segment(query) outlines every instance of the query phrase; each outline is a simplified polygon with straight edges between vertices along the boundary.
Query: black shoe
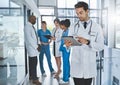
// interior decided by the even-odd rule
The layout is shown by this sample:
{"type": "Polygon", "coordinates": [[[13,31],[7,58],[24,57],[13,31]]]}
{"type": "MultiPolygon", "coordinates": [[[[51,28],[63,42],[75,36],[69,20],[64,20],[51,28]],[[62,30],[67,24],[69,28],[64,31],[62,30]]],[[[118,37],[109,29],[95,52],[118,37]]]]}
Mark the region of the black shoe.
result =
{"type": "Polygon", "coordinates": [[[37,79],[38,80],[33,80],[33,82],[31,83],[38,85],[42,85],[40,81],[37,79]]]}

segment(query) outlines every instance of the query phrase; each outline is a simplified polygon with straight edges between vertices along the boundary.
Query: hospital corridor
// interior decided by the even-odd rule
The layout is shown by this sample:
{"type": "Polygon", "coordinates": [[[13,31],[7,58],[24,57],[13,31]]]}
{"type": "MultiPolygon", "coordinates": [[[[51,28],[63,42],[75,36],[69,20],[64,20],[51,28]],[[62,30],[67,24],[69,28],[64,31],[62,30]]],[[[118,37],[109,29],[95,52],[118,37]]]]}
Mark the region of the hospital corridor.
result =
{"type": "Polygon", "coordinates": [[[120,85],[120,0],[0,0],[0,85],[120,85]]]}

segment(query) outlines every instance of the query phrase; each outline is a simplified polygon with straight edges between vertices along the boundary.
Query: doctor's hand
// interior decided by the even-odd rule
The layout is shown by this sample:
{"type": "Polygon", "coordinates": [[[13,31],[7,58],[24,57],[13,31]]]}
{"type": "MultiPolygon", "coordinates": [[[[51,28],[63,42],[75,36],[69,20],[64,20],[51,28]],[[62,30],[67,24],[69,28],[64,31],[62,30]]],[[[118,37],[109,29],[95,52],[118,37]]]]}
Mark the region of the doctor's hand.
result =
{"type": "Polygon", "coordinates": [[[54,37],[50,38],[55,41],[56,38],[54,37]]]}
{"type": "Polygon", "coordinates": [[[73,43],[69,40],[65,40],[64,45],[65,43],[66,47],[70,47],[72,44],[73,43]]]}
{"type": "Polygon", "coordinates": [[[90,42],[88,40],[82,37],[75,37],[79,40],[77,41],[83,44],[88,44],[90,42]]]}

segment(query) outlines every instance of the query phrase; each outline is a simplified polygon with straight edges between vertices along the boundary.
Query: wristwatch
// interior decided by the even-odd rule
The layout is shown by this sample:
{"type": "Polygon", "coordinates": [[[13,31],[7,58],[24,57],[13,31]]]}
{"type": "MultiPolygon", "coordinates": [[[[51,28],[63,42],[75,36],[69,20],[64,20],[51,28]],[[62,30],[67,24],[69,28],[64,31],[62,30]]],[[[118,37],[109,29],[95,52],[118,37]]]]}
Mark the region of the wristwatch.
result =
{"type": "Polygon", "coordinates": [[[87,40],[87,45],[91,44],[90,43],[90,40],[87,40]]]}

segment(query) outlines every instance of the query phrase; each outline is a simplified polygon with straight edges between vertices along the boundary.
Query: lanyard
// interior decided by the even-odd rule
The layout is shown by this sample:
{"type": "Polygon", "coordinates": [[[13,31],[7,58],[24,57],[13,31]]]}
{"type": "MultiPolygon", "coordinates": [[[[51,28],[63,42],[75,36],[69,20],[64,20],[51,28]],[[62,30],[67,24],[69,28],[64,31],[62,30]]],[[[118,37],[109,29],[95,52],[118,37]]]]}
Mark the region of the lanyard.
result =
{"type": "Polygon", "coordinates": [[[34,30],[36,36],[37,42],[38,45],[38,35],[37,34],[34,26],[32,26],[34,30]]]}
{"type": "MultiPolygon", "coordinates": [[[[74,33],[77,34],[80,26],[79,21],[74,25],[74,33]]],[[[90,36],[92,25],[92,19],[91,21],[90,28],[88,33],[90,36]]]]}
{"type": "Polygon", "coordinates": [[[56,37],[55,36],[57,29],[56,27],[53,34],[55,34],[52,36],[56,37]]]}

